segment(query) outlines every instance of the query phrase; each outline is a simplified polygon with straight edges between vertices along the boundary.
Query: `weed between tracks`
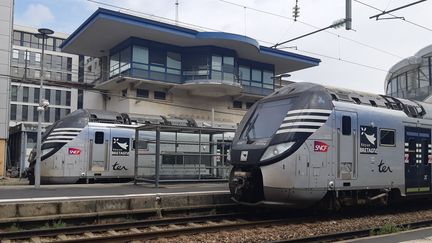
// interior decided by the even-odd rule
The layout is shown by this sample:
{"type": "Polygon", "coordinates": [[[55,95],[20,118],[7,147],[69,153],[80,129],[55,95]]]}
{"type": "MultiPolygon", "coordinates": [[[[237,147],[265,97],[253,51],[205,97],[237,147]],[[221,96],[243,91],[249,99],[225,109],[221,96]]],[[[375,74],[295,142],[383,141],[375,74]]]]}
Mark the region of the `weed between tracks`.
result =
{"type": "Polygon", "coordinates": [[[39,228],[42,229],[50,229],[63,228],[67,226],[68,225],[64,222],[60,220],[56,221],[53,221],[51,225],[49,223],[45,223],[45,225],[39,228]]]}
{"type": "Polygon", "coordinates": [[[403,231],[409,230],[409,227],[397,226],[399,225],[391,224],[387,224],[378,229],[374,230],[371,231],[371,235],[381,235],[395,233],[403,231]]]}

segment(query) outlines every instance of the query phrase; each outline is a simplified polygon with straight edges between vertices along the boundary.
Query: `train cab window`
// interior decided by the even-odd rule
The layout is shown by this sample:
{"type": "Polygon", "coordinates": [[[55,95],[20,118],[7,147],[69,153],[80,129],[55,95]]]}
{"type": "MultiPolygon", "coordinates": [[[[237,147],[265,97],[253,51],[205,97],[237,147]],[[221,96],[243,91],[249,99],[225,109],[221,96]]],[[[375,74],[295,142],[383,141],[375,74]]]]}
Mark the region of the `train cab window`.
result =
{"type": "Polygon", "coordinates": [[[345,135],[351,135],[351,117],[349,116],[342,116],[342,134],[345,135]]]}
{"type": "Polygon", "coordinates": [[[95,132],[95,144],[103,144],[104,142],[104,132],[95,132]]]}
{"type": "Polygon", "coordinates": [[[395,146],[395,132],[394,130],[386,129],[380,129],[380,145],[383,146],[395,146]]]}

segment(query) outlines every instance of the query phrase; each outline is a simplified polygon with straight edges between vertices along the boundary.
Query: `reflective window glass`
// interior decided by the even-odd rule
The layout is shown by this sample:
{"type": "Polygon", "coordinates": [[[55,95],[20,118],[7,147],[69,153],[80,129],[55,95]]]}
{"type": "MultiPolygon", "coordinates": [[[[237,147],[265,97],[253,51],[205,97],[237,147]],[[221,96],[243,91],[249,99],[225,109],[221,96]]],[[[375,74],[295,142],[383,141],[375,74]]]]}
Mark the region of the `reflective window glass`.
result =
{"type": "Polygon", "coordinates": [[[222,71],[222,57],[220,56],[212,56],[212,70],[222,71]]]}
{"type": "Polygon", "coordinates": [[[147,64],[149,60],[149,55],[148,48],[145,47],[135,46],[133,48],[133,62],[136,62],[143,63],[147,64]]]}
{"type": "Polygon", "coordinates": [[[23,102],[28,102],[29,100],[29,87],[23,87],[23,102]]]}
{"type": "Polygon", "coordinates": [[[18,87],[13,85],[12,87],[11,85],[11,101],[17,101],[17,97],[18,87]]]}
{"type": "Polygon", "coordinates": [[[250,80],[250,68],[245,66],[239,66],[239,78],[242,80],[250,80]]]}
{"type": "Polygon", "coordinates": [[[181,69],[181,55],[178,53],[171,52],[167,52],[167,66],[168,68],[181,69]]]}
{"type": "Polygon", "coordinates": [[[261,74],[261,70],[253,69],[252,70],[252,80],[255,81],[261,82],[262,80],[261,74]]]}
{"type": "Polygon", "coordinates": [[[120,57],[120,72],[123,72],[129,69],[130,69],[130,48],[127,48],[122,51],[121,50],[120,57]]]}
{"type": "Polygon", "coordinates": [[[11,104],[10,107],[11,107],[10,114],[10,120],[16,120],[17,105],[15,104],[11,104]]]}

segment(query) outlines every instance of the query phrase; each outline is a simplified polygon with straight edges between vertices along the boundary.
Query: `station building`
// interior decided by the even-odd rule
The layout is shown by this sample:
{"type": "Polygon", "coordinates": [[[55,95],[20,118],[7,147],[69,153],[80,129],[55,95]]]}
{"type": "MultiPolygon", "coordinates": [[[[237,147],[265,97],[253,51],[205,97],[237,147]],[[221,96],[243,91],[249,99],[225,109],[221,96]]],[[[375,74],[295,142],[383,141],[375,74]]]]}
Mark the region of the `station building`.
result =
{"type": "Polygon", "coordinates": [[[401,98],[412,99],[421,101],[432,94],[432,45],[430,45],[418,51],[414,56],[406,58],[395,64],[389,71],[385,79],[385,93],[388,95],[401,98]]]}
{"type": "Polygon", "coordinates": [[[277,87],[274,76],[316,66],[320,63],[319,59],[262,46],[255,40],[246,36],[221,32],[201,32],[173,24],[165,23],[106,9],[99,9],[61,44],[62,51],[72,54],[98,58],[100,75],[93,85],[100,93],[87,96],[84,100],[85,106],[98,109],[118,111],[131,114],[156,115],[177,118],[190,118],[210,122],[237,124],[251,105],[256,101],[274,91],[277,87]]]}

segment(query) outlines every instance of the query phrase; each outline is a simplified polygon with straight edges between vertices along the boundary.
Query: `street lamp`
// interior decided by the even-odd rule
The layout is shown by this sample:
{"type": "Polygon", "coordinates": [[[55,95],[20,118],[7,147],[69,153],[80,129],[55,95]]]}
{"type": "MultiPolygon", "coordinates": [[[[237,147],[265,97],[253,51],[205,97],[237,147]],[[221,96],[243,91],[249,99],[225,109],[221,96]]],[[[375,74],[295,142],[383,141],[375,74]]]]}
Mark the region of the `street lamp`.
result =
{"type": "Polygon", "coordinates": [[[37,108],[38,114],[37,143],[36,162],[34,169],[35,188],[40,188],[41,170],[41,155],[42,153],[41,148],[42,124],[41,126],[43,114],[45,109],[49,104],[47,100],[44,100],[43,84],[44,78],[44,58],[45,44],[45,40],[49,38],[49,35],[51,35],[55,32],[46,28],[41,28],[37,30],[39,33],[34,34],[35,38],[42,39],[42,50],[40,66],[41,70],[40,79],[39,104],[37,108]]]}

